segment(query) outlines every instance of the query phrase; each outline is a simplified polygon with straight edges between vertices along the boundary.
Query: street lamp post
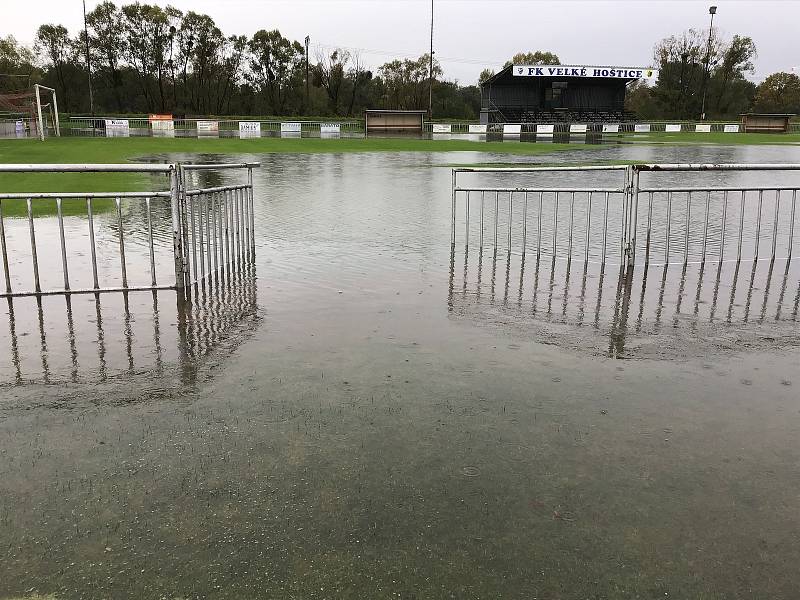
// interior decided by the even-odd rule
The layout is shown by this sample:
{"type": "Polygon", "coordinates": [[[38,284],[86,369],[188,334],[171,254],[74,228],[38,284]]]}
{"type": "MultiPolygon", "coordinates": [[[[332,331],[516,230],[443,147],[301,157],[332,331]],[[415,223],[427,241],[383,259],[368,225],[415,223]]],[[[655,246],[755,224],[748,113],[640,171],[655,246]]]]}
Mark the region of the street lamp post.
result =
{"type": "Polygon", "coordinates": [[[713,29],[713,21],[717,8],[718,7],[712,5],[709,9],[710,19],[710,24],[704,72],[703,87],[701,114],[701,120],[705,121],[705,109],[706,95],[708,79],[710,74],[709,70],[710,66],[710,57],[713,29]]]}

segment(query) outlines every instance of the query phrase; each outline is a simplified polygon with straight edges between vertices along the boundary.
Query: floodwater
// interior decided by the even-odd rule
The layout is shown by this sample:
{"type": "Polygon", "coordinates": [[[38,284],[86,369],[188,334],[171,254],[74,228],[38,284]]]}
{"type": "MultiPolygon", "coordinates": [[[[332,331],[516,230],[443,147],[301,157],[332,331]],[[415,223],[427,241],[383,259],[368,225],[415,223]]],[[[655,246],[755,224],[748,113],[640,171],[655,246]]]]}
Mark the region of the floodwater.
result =
{"type": "MultiPolygon", "coordinates": [[[[799,269],[786,260],[650,266],[622,274],[617,267],[459,244],[450,247],[450,163],[524,160],[480,153],[169,157],[263,161],[256,179],[256,263],[183,306],[171,291],[4,301],[0,319],[0,502],[0,598],[52,593],[59,598],[597,598],[795,599],[800,588],[800,450],[799,269]]],[[[612,147],[537,157],[538,161],[799,162],[800,147],[612,147]]],[[[127,257],[134,277],[149,277],[146,246],[135,235],[127,257]]],[[[9,239],[23,240],[27,231],[23,220],[9,227],[9,239]]],[[[86,223],[67,222],[77,245],[86,223]]],[[[103,246],[113,248],[113,219],[109,217],[103,246]]],[[[113,276],[113,258],[102,273],[113,276]]]]}

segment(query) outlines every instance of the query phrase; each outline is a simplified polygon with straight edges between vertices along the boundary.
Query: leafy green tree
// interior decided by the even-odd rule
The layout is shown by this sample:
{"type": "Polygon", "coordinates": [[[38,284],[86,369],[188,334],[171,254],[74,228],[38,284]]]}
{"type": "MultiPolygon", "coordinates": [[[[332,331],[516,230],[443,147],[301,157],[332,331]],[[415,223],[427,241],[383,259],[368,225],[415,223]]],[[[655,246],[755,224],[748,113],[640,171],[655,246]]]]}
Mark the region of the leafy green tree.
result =
{"type": "Polygon", "coordinates": [[[478,84],[482,84],[493,76],[495,75],[495,71],[491,69],[487,68],[481,71],[478,78],[478,84]]]}
{"type": "Polygon", "coordinates": [[[548,51],[542,51],[538,50],[531,52],[520,52],[514,55],[510,61],[508,61],[504,64],[504,68],[514,64],[529,65],[556,65],[560,64],[560,59],[556,54],[548,51]]]}
{"type": "Polygon", "coordinates": [[[760,112],[775,113],[789,113],[800,114],[800,77],[796,74],[785,72],[778,72],[770,75],[757,87],[754,103],[754,109],[760,112]]]}
{"type": "Polygon", "coordinates": [[[34,78],[38,78],[42,73],[34,66],[35,58],[32,51],[19,43],[12,35],[0,39],[0,74],[0,92],[8,92],[24,90],[32,85],[34,78]]]}
{"type": "Polygon", "coordinates": [[[735,35],[730,43],[722,45],[720,49],[720,59],[712,74],[709,86],[709,97],[716,97],[714,116],[721,117],[728,117],[735,116],[744,111],[751,105],[755,90],[755,85],[745,79],[745,73],[752,73],[754,69],[753,60],[757,55],[756,47],[751,38],[744,36],[735,35]]]}
{"type": "MultiPolygon", "coordinates": [[[[415,60],[407,59],[401,61],[397,59],[384,64],[378,69],[384,86],[384,93],[383,104],[384,108],[407,109],[420,109],[427,106],[427,100],[429,77],[430,55],[426,53],[415,60]]],[[[443,73],[438,61],[434,59],[433,64],[433,78],[441,77],[443,73]]]]}
{"type": "Polygon", "coordinates": [[[56,74],[57,84],[57,93],[62,99],[64,108],[69,106],[69,100],[65,72],[67,64],[71,61],[73,45],[66,28],[60,25],[46,24],[38,28],[36,36],[36,47],[56,74]]]}
{"type": "Polygon", "coordinates": [[[314,85],[321,87],[325,90],[328,96],[329,109],[334,116],[339,114],[340,95],[346,78],[346,70],[351,57],[350,53],[345,49],[338,48],[329,53],[318,52],[317,61],[313,71],[314,85]]]}
{"type": "Polygon", "coordinates": [[[297,41],[292,42],[281,35],[278,29],[270,31],[262,30],[257,32],[249,42],[250,57],[250,69],[249,78],[255,89],[259,90],[267,99],[269,107],[277,114],[284,114],[287,106],[287,102],[292,92],[292,83],[298,74],[299,68],[304,62],[304,47],[297,41]]]}
{"type": "Polygon", "coordinates": [[[103,86],[96,85],[105,81],[105,89],[110,88],[112,97],[117,111],[121,111],[123,106],[121,89],[123,82],[121,64],[126,50],[125,45],[125,37],[122,30],[122,13],[113,2],[106,1],[97,5],[87,16],[87,25],[89,32],[90,55],[95,77],[95,87],[102,91],[103,86]]]}

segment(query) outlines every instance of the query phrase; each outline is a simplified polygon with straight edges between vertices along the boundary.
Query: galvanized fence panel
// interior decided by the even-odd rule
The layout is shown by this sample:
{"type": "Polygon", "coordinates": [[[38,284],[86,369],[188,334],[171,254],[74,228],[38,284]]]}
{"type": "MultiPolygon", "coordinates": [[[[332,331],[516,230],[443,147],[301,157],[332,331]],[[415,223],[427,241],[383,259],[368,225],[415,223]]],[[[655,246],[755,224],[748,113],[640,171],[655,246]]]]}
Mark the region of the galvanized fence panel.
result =
{"type": "Polygon", "coordinates": [[[657,165],[453,169],[451,243],[512,253],[546,255],[556,258],[627,265],[791,258],[796,244],[797,198],[800,180],[800,165],[788,164],[746,165],[657,165]],[[790,176],[783,184],[769,183],[761,185],[666,185],[658,180],[658,176],[670,173],[734,174],[787,172],[790,176]],[[562,180],[546,185],[544,177],[560,173],[605,178],[604,183],[570,185],[562,180]],[[519,184],[520,176],[535,180],[519,184]],[[474,182],[464,183],[464,176],[471,176],[474,182]]]}
{"type": "Polygon", "coordinates": [[[0,173],[145,173],[167,175],[169,190],[137,192],[94,192],[0,193],[0,249],[4,284],[0,297],[172,289],[182,291],[206,282],[207,274],[217,279],[243,267],[254,258],[252,170],[258,163],[199,165],[0,165],[0,173]],[[188,174],[222,170],[237,170],[247,175],[241,183],[187,188],[188,174]],[[24,202],[25,221],[10,218],[3,212],[4,204],[24,202]],[[54,216],[41,216],[36,207],[42,203],[50,203],[54,216]],[[197,256],[208,269],[197,269],[197,256]],[[100,202],[105,209],[110,201],[110,210],[97,211],[100,202]],[[207,230],[204,238],[201,227],[207,230]]]}

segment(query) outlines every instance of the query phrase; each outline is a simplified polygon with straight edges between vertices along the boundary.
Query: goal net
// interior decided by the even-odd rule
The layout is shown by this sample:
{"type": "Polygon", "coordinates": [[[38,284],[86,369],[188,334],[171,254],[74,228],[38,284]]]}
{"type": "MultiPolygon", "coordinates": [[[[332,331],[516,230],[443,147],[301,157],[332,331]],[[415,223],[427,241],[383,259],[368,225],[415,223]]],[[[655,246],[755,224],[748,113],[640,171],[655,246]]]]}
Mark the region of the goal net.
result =
{"type": "Polygon", "coordinates": [[[38,137],[43,140],[50,135],[60,136],[60,126],[56,94],[54,89],[36,84],[32,90],[19,92],[0,94],[0,137],[38,137]]]}

